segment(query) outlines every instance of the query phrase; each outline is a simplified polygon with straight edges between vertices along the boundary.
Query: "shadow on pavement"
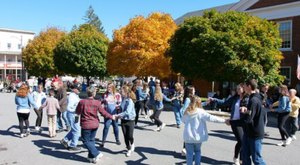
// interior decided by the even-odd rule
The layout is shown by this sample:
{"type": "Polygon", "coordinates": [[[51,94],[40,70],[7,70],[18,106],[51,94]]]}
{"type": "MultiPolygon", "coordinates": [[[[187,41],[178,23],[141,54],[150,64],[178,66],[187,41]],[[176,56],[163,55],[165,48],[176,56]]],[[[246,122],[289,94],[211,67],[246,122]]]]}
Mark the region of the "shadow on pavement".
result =
{"type": "Polygon", "coordinates": [[[234,141],[236,140],[232,133],[233,132],[228,131],[218,130],[210,130],[213,132],[217,132],[215,133],[210,133],[207,135],[212,136],[218,137],[220,138],[234,141]]]}
{"type": "Polygon", "coordinates": [[[59,159],[74,160],[74,161],[89,162],[87,159],[87,158],[77,155],[79,153],[86,152],[84,151],[74,152],[68,151],[60,144],[58,140],[33,140],[34,145],[35,145],[40,148],[40,153],[46,155],[48,155],[59,159]]]}
{"type": "Polygon", "coordinates": [[[0,130],[0,135],[9,136],[20,138],[19,133],[20,135],[19,127],[15,125],[14,125],[10,127],[6,130],[0,130]],[[17,132],[13,132],[12,129],[16,129],[19,131],[17,132]]]}
{"type": "Polygon", "coordinates": [[[232,162],[217,160],[213,159],[208,157],[202,156],[201,161],[201,163],[211,164],[216,165],[232,165],[233,163],[232,162]]]}
{"type": "Polygon", "coordinates": [[[143,147],[136,147],[134,152],[141,156],[141,158],[137,160],[129,160],[125,162],[126,164],[131,165],[145,165],[145,163],[143,163],[143,161],[148,159],[145,154],[146,153],[154,155],[172,156],[175,158],[179,159],[180,158],[184,158],[181,155],[181,153],[178,153],[174,151],[161,150],[155,149],[157,148],[143,147]]]}

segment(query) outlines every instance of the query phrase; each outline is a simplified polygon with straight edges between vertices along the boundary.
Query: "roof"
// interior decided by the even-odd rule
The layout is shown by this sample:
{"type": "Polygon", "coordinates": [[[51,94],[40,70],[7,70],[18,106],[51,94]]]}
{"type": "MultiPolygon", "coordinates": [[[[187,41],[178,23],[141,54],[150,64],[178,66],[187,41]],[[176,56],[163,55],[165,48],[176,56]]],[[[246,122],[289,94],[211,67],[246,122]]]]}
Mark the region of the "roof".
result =
{"type": "Polygon", "coordinates": [[[21,51],[0,51],[0,54],[13,55],[21,55],[21,51]]]}
{"type": "Polygon", "coordinates": [[[35,33],[36,32],[21,30],[14,29],[4,28],[0,28],[0,31],[5,32],[9,32],[20,33],[24,33],[22,34],[26,33],[24,34],[30,34],[34,35],[35,33]]]}
{"type": "Polygon", "coordinates": [[[237,1],[237,3],[233,3],[225,5],[214,7],[206,9],[194,11],[187,13],[184,15],[180,17],[175,20],[176,24],[180,24],[183,23],[184,19],[192,16],[201,16],[203,15],[205,11],[214,9],[220,12],[225,12],[229,10],[238,3],[237,1]]]}

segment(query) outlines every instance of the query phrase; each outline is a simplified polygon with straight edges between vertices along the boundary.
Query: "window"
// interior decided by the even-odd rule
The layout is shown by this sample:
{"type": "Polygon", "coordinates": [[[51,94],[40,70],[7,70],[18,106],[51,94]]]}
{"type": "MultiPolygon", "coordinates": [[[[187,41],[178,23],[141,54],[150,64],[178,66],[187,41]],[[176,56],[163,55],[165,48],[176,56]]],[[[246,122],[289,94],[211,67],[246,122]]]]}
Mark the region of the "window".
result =
{"type": "Polygon", "coordinates": [[[280,70],[280,74],[286,77],[285,78],[284,84],[289,85],[290,85],[291,81],[291,67],[281,67],[280,70]]]}
{"type": "Polygon", "coordinates": [[[283,49],[290,50],[292,47],[292,21],[286,21],[284,22],[279,22],[279,26],[280,36],[282,40],[282,42],[281,49],[285,50],[283,49]]]}
{"type": "Polygon", "coordinates": [[[7,43],[7,48],[10,49],[11,47],[11,43],[7,43]]]}
{"type": "Polygon", "coordinates": [[[21,49],[22,47],[22,45],[20,44],[18,44],[18,49],[21,49]]]}

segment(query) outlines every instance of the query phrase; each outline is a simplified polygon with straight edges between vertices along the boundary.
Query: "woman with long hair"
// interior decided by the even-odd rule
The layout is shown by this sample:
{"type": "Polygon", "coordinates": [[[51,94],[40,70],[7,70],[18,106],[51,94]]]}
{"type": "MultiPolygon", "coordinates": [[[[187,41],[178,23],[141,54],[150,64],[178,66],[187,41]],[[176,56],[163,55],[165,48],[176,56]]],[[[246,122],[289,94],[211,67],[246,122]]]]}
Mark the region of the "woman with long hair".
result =
{"type": "Polygon", "coordinates": [[[194,160],[196,165],[200,165],[201,161],[201,147],[202,143],[208,140],[208,132],[206,124],[206,121],[208,121],[220,123],[229,123],[228,120],[211,115],[205,111],[202,107],[201,103],[201,99],[197,96],[193,96],[191,99],[191,102],[189,106],[185,112],[183,117],[182,120],[185,125],[184,127],[183,136],[186,147],[187,152],[186,157],[187,165],[192,165],[194,160]]]}
{"type": "Polygon", "coordinates": [[[131,91],[131,89],[127,86],[123,86],[121,89],[121,94],[123,98],[120,108],[121,109],[121,113],[116,116],[120,118],[121,118],[121,126],[125,141],[126,147],[128,150],[126,154],[127,157],[129,157],[134,150],[135,149],[134,142],[133,134],[134,132],[135,121],[136,113],[134,104],[133,100],[137,99],[135,97],[135,93],[131,91]]]}
{"type": "MultiPolygon", "coordinates": [[[[117,114],[117,110],[119,107],[122,101],[121,95],[116,91],[115,85],[111,82],[109,82],[107,86],[107,90],[104,95],[103,100],[104,107],[107,112],[112,115],[116,115],[117,114]]],[[[104,118],[104,125],[102,138],[102,142],[101,146],[103,147],[107,137],[110,126],[113,125],[113,129],[115,137],[116,143],[118,145],[122,144],[121,143],[119,139],[119,133],[118,124],[118,120],[113,120],[109,118],[104,118]]]]}
{"type": "Polygon", "coordinates": [[[181,123],[181,119],[183,115],[183,112],[181,112],[181,104],[183,100],[183,96],[184,92],[183,88],[180,83],[176,82],[178,83],[175,83],[175,92],[173,98],[174,98],[172,102],[173,104],[173,109],[175,116],[175,117],[177,128],[180,128],[181,123]]]}
{"type": "Polygon", "coordinates": [[[231,127],[237,142],[235,146],[234,152],[234,156],[233,160],[235,165],[239,165],[240,164],[240,160],[242,160],[241,154],[242,152],[242,141],[244,133],[243,128],[243,122],[242,117],[240,112],[240,108],[244,106],[245,107],[248,103],[249,97],[245,93],[242,86],[238,85],[236,88],[236,94],[228,99],[226,100],[222,100],[215,98],[210,98],[209,101],[212,102],[212,101],[218,104],[219,106],[223,106],[230,107],[231,112],[230,121],[231,127]],[[239,157],[240,154],[240,159],[239,157]]]}
{"type": "Polygon", "coordinates": [[[160,86],[158,85],[156,85],[154,96],[154,112],[150,117],[150,119],[154,119],[155,123],[157,126],[157,128],[153,131],[161,131],[166,125],[166,124],[162,122],[159,118],[160,115],[162,110],[163,110],[163,100],[170,102],[172,101],[172,100],[168,98],[163,94],[160,86]]]}
{"type": "Polygon", "coordinates": [[[285,124],[289,116],[289,114],[291,110],[291,103],[289,97],[289,93],[288,89],[286,85],[281,85],[279,89],[279,91],[281,95],[279,99],[280,100],[276,102],[270,107],[272,112],[277,112],[278,114],[278,127],[281,137],[282,142],[279,143],[278,146],[285,146],[290,144],[292,140],[292,139],[289,135],[285,127],[285,124]],[[278,105],[278,108],[274,108],[273,110],[273,107],[277,107],[278,105]]]}
{"type": "Polygon", "coordinates": [[[19,122],[20,133],[20,137],[22,138],[27,136],[30,134],[29,125],[29,120],[28,120],[30,113],[31,105],[33,106],[35,110],[38,109],[35,102],[34,101],[32,96],[29,92],[29,87],[23,83],[16,94],[15,99],[15,103],[17,106],[17,114],[19,122]],[[24,122],[26,126],[24,130],[24,122]]]}

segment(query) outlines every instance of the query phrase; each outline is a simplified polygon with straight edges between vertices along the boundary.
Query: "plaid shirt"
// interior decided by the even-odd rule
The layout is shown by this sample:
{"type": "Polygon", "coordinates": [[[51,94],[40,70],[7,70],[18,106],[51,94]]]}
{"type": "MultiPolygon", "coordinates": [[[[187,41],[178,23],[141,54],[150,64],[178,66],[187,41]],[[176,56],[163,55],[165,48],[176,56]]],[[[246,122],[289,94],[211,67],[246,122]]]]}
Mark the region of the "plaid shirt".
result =
{"type": "Polygon", "coordinates": [[[82,129],[94,129],[98,128],[99,124],[99,119],[97,113],[98,112],[106,118],[108,118],[112,119],[112,115],[111,115],[107,112],[106,112],[102,106],[100,101],[90,98],[82,100],[78,103],[76,110],[76,114],[80,115],[80,124],[82,129]]]}

